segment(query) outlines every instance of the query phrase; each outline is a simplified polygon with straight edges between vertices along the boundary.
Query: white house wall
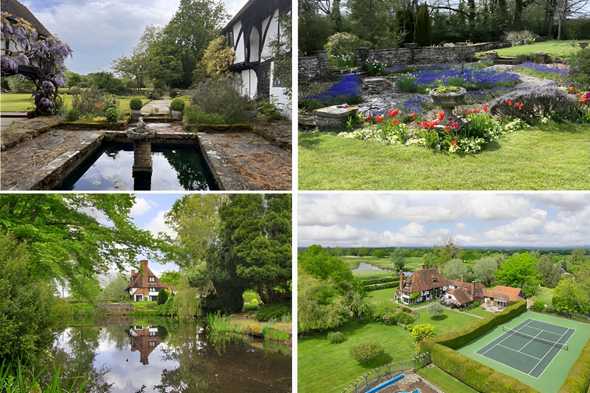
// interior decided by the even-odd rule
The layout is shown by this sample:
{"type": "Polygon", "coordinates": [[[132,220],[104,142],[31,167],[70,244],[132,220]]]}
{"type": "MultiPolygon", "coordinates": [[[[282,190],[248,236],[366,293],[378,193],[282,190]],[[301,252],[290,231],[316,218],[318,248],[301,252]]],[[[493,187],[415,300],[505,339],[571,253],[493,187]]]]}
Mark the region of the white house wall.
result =
{"type": "Polygon", "coordinates": [[[263,29],[263,33],[268,28],[265,41],[263,45],[261,57],[261,61],[269,60],[272,56],[272,43],[277,40],[278,32],[278,27],[279,19],[278,17],[279,13],[278,9],[274,11],[273,15],[268,17],[263,21],[262,25],[263,29]],[[267,25],[270,23],[270,26],[267,25]]]}
{"type": "Polygon", "coordinates": [[[253,27],[250,33],[250,54],[249,61],[252,62],[256,62],[260,60],[259,55],[261,34],[256,27],[253,27]]]}
{"type": "Polygon", "coordinates": [[[240,37],[239,34],[242,26],[241,22],[237,22],[233,27],[233,35],[235,42],[236,47],[235,52],[235,58],[234,63],[239,63],[245,61],[245,49],[244,38],[243,33],[240,37]]]}

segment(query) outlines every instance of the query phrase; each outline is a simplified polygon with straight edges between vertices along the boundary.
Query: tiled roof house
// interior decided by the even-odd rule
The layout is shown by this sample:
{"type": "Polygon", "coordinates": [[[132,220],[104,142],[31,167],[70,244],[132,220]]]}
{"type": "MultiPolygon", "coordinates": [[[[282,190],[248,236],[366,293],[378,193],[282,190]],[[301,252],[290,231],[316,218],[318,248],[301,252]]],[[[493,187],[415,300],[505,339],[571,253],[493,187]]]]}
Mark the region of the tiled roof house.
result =
{"type": "Polygon", "coordinates": [[[156,301],[160,291],[164,289],[168,289],[167,285],[160,282],[159,278],[152,272],[148,265],[147,259],[140,262],[140,270],[136,272],[132,272],[130,281],[126,289],[134,301],[144,301],[149,300],[156,301]]]}

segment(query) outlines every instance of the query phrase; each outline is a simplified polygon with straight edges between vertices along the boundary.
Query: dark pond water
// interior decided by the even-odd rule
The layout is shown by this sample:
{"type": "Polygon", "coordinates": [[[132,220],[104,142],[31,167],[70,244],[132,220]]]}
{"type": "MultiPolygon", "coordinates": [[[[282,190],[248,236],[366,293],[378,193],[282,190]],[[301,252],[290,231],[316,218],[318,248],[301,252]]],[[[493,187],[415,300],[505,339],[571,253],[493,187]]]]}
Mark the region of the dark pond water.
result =
{"type": "Polygon", "coordinates": [[[152,145],[152,152],[153,168],[151,178],[145,181],[143,186],[134,185],[134,179],[132,171],[134,154],[132,145],[105,143],[98,152],[91,157],[64,180],[61,189],[68,190],[129,190],[140,189],[163,190],[208,190],[218,188],[202,155],[197,147],[188,145],[152,145]]]}
{"type": "Polygon", "coordinates": [[[352,272],[360,272],[358,273],[365,272],[383,272],[387,271],[376,266],[369,264],[365,262],[360,262],[358,266],[354,269],[352,269],[352,272]]]}
{"type": "Polygon", "coordinates": [[[291,392],[291,358],[289,348],[261,342],[207,338],[202,328],[195,324],[181,325],[143,325],[113,324],[105,326],[79,327],[67,328],[57,333],[53,348],[54,358],[57,366],[64,370],[65,379],[84,377],[91,380],[86,392],[139,393],[178,393],[217,392],[221,393],[240,392],[282,393],[291,392]]]}

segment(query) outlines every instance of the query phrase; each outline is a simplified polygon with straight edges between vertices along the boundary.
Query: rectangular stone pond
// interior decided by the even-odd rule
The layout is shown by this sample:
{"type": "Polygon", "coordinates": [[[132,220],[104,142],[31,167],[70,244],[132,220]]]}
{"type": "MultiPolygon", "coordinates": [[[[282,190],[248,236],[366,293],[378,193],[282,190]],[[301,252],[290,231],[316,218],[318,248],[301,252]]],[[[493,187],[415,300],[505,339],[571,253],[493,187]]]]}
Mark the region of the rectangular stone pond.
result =
{"type": "Polygon", "coordinates": [[[99,148],[72,171],[63,181],[59,189],[66,190],[132,190],[136,189],[167,190],[214,190],[218,187],[204,158],[197,145],[193,144],[177,144],[169,143],[152,145],[152,160],[153,164],[151,177],[141,179],[139,186],[133,176],[134,153],[132,144],[109,142],[103,142],[99,148]]]}

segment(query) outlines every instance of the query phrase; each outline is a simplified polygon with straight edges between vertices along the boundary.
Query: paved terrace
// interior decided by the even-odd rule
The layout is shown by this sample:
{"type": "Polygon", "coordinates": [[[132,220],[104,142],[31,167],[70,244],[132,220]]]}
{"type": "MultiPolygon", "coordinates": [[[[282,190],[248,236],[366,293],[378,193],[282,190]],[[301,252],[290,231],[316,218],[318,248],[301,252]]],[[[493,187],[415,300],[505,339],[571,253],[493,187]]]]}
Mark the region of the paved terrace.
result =
{"type": "MultiPolygon", "coordinates": [[[[57,124],[55,117],[41,121],[34,119],[3,130],[1,135],[3,146],[1,157],[0,190],[52,189],[58,186],[64,178],[98,148],[104,140],[126,141],[126,131],[98,130],[72,130],[58,127],[50,128],[57,124]]],[[[291,188],[291,152],[257,133],[244,132],[236,133],[202,133],[194,134],[185,132],[180,123],[152,123],[148,126],[156,129],[156,142],[185,143],[199,143],[212,172],[222,190],[285,190],[291,188]]]]}

